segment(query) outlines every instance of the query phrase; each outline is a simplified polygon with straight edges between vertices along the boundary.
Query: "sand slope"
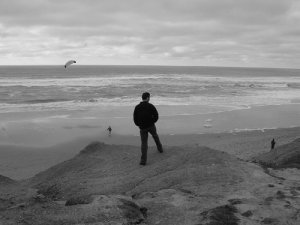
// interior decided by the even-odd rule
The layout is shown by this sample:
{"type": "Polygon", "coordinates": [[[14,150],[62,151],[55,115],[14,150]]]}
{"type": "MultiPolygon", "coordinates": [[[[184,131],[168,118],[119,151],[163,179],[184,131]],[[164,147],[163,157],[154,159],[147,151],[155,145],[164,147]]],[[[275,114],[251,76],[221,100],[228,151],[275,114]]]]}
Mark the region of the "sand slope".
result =
{"type": "MultiPolygon", "coordinates": [[[[115,194],[119,193],[136,194],[147,191],[155,191],[175,187],[187,187],[192,190],[195,186],[198,192],[200,186],[212,183],[225,186],[239,182],[248,175],[247,169],[244,167],[244,163],[229,154],[204,147],[195,146],[175,147],[168,147],[163,155],[159,153],[153,148],[149,149],[149,157],[147,166],[143,167],[139,165],[140,149],[134,146],[110,145],[96,142],[89,145],[75,157],[37,175],[30,180],[30,183],[36,185],[37,187],[54,183],[61,186],[62,195],[72,196],[72,193],[84,192],[102,194],[115,194]]],[[[214,191],[211,188],[210,192],[214,191]]]]}
{"type": "Polygon", "coordinates": [[[158,153],[155,148],[149,148],[148,163],[145,167],[139,165],[140,151],[139,147],[128,145],[109,145],[94,141],[73,158],[57,165],[37,175],[20,185],[27,191],[26,197],[17,197],[11,207],[3,207],[0,211],[0,224],[146,224],[180,225],[213,224],[299,224],[300,220],[299,210],[300,204],[300,182],[291,182],[268,174],[258,165],[237,158],[227,153],[196,145],[170,147],[166,147],[163,154],[158,153]]]}
{"type": "MultiPolygon", "coordinates": [[[[90,136],[77,139],[58,145],[45,148],[36,148],[20,146],[14,146],[0,145],[0,168],[1,174],[12,178],[16,180],[27,179],[42,171],[63,161],[74,157],[83,148],[93,141],[97,140],[108,144],[140,146],[140,138],[136,136],[124,136],[113,133],[112,137],[104,136],[90,136]]],[[[243,159],[248,160],[261,153],[270,151],[270,141],[275,138],[279,146],[288,143],[300,137],[300,127],[291,128],[273,129],[258,131],[248,131],[228,133],[191,134],[173,135],[159,135],[164,146],[172,146],[193,145],[197,144],[203,146],[207,146],[213,149],[224,151],[237,157],[243,159]]],[[[156,145],[150,137],[148,145],[156,145]]]]}
{"type": "Polygon", "coordinates": [[[268,167],[279,168],[300,168],[300,138],[299,138],[290,143],[277,147],[273,150],[269,152],[262,154],[254,159],[258,161],[262,164],[268,167]]]}
{"type": "Polygon", "coordinates": [[[5,176],[0,175],[0,185],[6,185],[10,184],[15,183],[15,181],[5,176]]]}

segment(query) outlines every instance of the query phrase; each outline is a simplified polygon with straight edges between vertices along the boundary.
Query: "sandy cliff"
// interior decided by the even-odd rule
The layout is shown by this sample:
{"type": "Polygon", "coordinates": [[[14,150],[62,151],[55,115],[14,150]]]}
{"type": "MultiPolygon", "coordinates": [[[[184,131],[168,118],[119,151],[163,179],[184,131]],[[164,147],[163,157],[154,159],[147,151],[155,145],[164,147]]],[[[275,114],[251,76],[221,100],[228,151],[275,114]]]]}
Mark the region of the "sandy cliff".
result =
{"type": "Polygon", "coordinates": [[[277,147],[269,152],[262,154],[257,157],[254,158],[263,165],[268,167],[277,168],[300,168],[300,138],[299,138],[290,143],[277,147]]]}
{"type": "Polygon", "coordinates": [[[6,185],[15,183],[15,181],[5,176],[0,175],[0,185],[6,185]]]}
{"type": "MultiPolygon", "coordinates": [[[[28,192],[22,197],[15,198],[13,203],[0,211],[0,224],[126,224],[157,224],[170,225],[231,224],[299,224],[300,220],[299,210],[300,206],[300,183],[296,180],[291,181],[287,179],[268,173],[258,165],[238,159],[227,153],[196,145],[176,147],[166,147],[163,154],[158,153],[155,148],[149,148],[148,163],[145,167],[139,165],[140,150],[137,146],[123,145],[108,145],[94,141],[73,158],[57,165],[37,175],[20,185],[28,192]]],[[[3,202],[6,197],[2,196],[3,202]]]]}

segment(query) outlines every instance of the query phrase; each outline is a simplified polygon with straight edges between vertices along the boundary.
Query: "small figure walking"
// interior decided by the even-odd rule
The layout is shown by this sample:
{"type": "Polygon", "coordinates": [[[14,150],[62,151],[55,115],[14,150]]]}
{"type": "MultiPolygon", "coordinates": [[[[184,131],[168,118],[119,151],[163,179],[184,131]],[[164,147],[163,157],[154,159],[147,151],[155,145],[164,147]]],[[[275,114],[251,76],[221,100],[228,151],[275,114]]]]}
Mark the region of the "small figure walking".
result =
{"type": "Polygon", "coordinates": [[[107,129],[108,131],[108,135],[110,138],[111,134],[112,129],[110,125],[107,129]]]}
{"type": "Polygon", "coordinates": [[[271,142],[271,150],[273,150],[275,146],[276,142],[275,143],[274,137],[271,142]]]}

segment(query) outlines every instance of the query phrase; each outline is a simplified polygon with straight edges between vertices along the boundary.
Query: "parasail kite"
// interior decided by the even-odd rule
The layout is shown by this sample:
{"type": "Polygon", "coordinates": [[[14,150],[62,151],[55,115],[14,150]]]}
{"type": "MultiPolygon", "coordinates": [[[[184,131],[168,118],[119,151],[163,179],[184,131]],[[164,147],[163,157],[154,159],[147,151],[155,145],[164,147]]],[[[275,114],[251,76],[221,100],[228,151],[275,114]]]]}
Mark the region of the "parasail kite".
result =
{"type": "Polygon", "coordinates": [[[66,68],[72,64],[77,62],[74,60],[69,60],[69,61],[65,63],[64,67],[66,68]]]}

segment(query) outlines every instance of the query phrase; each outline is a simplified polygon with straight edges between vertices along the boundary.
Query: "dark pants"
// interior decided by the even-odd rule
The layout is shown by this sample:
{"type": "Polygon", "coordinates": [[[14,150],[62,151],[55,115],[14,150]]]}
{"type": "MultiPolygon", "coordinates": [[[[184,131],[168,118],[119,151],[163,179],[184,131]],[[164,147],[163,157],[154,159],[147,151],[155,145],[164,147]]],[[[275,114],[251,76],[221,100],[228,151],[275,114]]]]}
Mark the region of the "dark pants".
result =
{"type": "Polygon", "coordinates": [[[147,159],[148,141],[148,132],[151,134],[156,144],[157,148],[158,151],[161,152],[163,151],[161,141],[160,143],[159,137],[156,130],[156,126],[154,125],[152,126],[144,129],[140,129],[141,143],[141,154],[142,152],[141,158],[141,162],[146,163],[147,159]]]}

